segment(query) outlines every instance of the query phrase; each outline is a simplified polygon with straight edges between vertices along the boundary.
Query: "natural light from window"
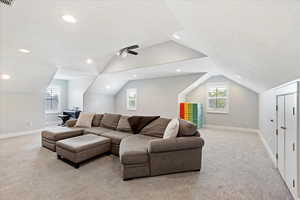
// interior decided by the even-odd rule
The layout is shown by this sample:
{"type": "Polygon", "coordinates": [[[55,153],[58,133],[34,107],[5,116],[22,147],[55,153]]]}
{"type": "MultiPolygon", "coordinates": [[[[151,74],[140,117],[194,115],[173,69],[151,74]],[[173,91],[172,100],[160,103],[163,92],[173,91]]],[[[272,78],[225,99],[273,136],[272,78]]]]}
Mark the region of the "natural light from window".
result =
{"type": "Polygon", "coordinates": [[[45,98],[45,112],[48,113],[58,113],[60,109],[59,110],[60,105],[59,96],[59,89],[55,87],[48,87],[46,91],[45,98]]]}
{"type": "Polygon", "coordinates": [[[207,112],[222,113],[228,113],[229,109],[228,110],[229,105],[228,92],[228,86],[227,88],[226,84],[208,84],[207,87],[207,112]]]}

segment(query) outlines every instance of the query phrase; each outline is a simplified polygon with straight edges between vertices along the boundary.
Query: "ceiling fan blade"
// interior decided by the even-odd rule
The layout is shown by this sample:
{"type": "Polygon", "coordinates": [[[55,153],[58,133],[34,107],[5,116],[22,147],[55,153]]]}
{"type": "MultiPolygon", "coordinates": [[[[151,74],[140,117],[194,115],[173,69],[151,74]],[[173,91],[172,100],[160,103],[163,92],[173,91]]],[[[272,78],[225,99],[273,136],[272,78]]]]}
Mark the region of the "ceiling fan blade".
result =
{"type": "Polygon", "coordinates": [[[133,45],[126,48],[129,49],[129,50],[139,48],[139,45],[133,45]]]}
{"type": "Polygon", "coordinates": [[[129,50],[127,52],[134,55],[138,55],[138,52],[133,51],[129,50]]]}

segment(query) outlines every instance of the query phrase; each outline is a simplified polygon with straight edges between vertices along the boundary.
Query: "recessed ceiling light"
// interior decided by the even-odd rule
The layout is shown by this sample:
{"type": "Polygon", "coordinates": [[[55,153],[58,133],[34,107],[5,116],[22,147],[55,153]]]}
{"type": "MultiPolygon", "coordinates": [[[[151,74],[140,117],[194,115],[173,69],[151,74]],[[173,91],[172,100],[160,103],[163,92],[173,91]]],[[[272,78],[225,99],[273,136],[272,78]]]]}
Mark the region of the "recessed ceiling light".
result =
{"type": "Polygon", "coordinates": [[[180,36],[174,33],[173,36],[175,39],[180,40],[182,38],[180,36]]]}
{"type": "Polygon", "coordinates": [[[11,78],[10,75],[6,74],[2,74],[0,75],[1,79],[6,80],[10,79],[11,78]]]}
{"type": "Polygon", "coordinates": [[[110,85],[106,85],[106,89],[110,89],[112,87],[110,85]]]}
{"type": "Polygon", "coordinates": [[[135,78],[138,76],[135,74],[132,76],[135,78]]]}
{"type": "Polygon", "coordinates": [[[69,23],[75,23],[78,21],[71,15],[63,15],[62,18],[63,20],[69,23]]]}
{"type": "Polygon", "coordinates": [[[19,49],[18,51],[22,53],[30,53],[30,50],[24,49],[19,49]]]}
{"type": "Polygon", "coordinates": [[[181,69],[176,69],[176,72],[181,72],[181,69]]]}
{"type": "Polygon", "coordinates": [[[93,63],[93,60],[89,58],[86,60],[87,65],[88,64],[89,64],[93,63]]]}

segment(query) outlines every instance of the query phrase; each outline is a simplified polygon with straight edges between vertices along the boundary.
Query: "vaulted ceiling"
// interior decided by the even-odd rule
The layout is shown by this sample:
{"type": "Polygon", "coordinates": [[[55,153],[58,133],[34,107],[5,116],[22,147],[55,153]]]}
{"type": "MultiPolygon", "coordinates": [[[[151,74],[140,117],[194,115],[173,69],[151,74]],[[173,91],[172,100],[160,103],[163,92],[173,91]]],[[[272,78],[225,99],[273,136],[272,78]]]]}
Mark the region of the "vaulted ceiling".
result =
{"type": "MultiPolygon", "coordinates": [[[[44,88],[59,68],[60,73],[66,76],[97,76],[107,65],[118,49],[135,44],[139,44],[142,51],[148,47],[166,42],[172,39],[176,42],[206,55],[214,67],[200,68],[192,73],[208,72],[213,68],[225,73],[240,77],[241,81],[260,92],[283,83],[300,77],[300,38],[300,2],[296,0],[275,1],[271,0],[162,0],[104,0],[98,1],[75,0],[77,1],[63,0],[42,1],[34,0],[15,0],[14,6],[10,7],[0,4],[0,73],[10,74],[12,78],[8,81],[0,81],[0,90],[17,91],[38,91],[44,88]],[[63,21],[61,17],[66,14],[73,15],[77,20],[77,24],[70,24],[63,21]],[[21,53],[17,50],[22,48],[31,50],[29,54],[21,53]],[[90,65],[85,62],[88,57],[94,60],[90,65]],[[175,33],[180,37],[176,39],[171,36],[175,33]]],[[[155,64],[151,66],[144,66],[163,70],[164,63],[155,64]]],[[[126,70],[132,70],[139,66],[133,65],[125,65],[126,70]]],[[[115,78],[121,75],[115,73],[115,78]]],[[[135,63],[141,63],[137,59],[135,63]]],[[[121,73],[125,76],[129,74],[121,73]]]]}
{"type": "Polygon", "coordinates": [[[275,1],[271,0],[226,0],[222,1],[216,0],[166,0],[168,6],[178,21],[183,27],[182,31],[177,32],[181,37],[181,42],[190,47],[199,50],[207,55],[220,67],[229,72],[233,72],[250,81],[263,89],[267,89],[300,77],[300,59],[299,55],[300,49],[300,2],[296,0],[275,1]]]}
{"type": "Polygon", "coordinates": [[[73,70],[89,72],[97,75],[119,48],[134,44],[138,44],[142,47],[149,46],[169,40],[169,36],[181,28],[176,20],[165,4],[158,0],[130,0],[126,1],[112,0],[91,1],[81,0],[72,1],[68,0],[53,0],[49,1],[29,0],[24,1],[20,0],[15,0],[14,4],[11,8],[0,3],[0,45],[1,49],[0,54],[0,73],[5,73],[10,74],[13,78],[8,82],[15,88],[11,88],[8,84],[6,90],[16,89],[23,91],[29,87],[44,84],[38,79],[33,79],[29,81],[31,77],[30,72],[46,70],[44,71],[51,79],[52,73],[47,72],[54,70],[58,67],[63,70],[73,70]],[[77,20],[76,24],[67,23],[61,19],[63,15],[73,15],[77,20]],[[18,49],[28,49],[32,53],[24,54],[18,52],[18,49]],[[94,62],[90,65],[85,62],[87,58],[91,58],[94,62]],[[20,79],[20,76],[26,76],[27,78],[20,79]],[[27,87],[23,87],[26,83],[27,87]]]}

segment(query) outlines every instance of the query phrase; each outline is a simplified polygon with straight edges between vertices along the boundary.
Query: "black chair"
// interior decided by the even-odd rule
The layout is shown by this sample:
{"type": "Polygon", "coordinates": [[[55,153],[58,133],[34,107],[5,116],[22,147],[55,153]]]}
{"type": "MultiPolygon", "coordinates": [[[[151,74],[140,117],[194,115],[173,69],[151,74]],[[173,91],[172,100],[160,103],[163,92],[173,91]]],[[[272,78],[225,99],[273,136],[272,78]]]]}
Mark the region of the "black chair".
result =
{"type": "Polygon", "coordinates": [[[66,120],[67,122],[70,118],[70,116],[69,115],[61,114],[57,116],[62,120],[62,124],[59,125],[61,126],[65,126],[66,120]]]}

